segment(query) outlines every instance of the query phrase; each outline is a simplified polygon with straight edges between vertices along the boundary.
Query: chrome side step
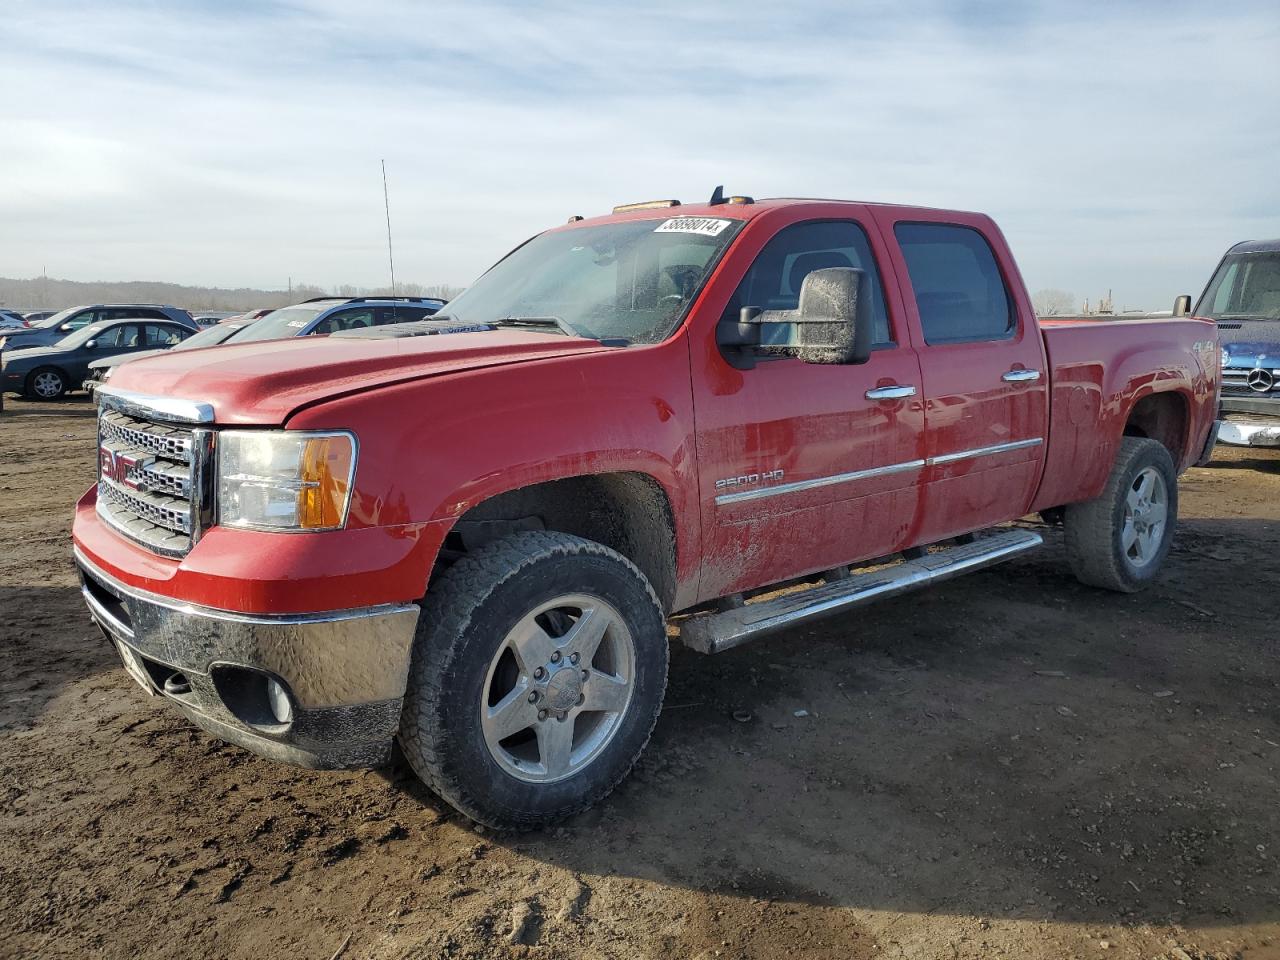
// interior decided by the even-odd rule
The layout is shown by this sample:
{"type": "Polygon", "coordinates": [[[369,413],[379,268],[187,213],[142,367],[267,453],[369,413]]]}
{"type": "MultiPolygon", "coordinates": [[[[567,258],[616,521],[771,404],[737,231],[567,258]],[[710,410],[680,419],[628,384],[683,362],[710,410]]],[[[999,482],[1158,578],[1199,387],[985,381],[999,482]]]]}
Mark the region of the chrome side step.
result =
{"type": "Polygon", "coordinates": [[[874,601],[894,596],[998,563],[1042,544],[1042,536],[1031,531],[1019,529],[1002,529],[964,544],[940,549],[921,557],[877,570],[856,574],[798,592],[714,613],[692,617],[680,624],[681,638],[687,646],[704,653],[717,653],[808,620],[831,616],[874,601]]]}

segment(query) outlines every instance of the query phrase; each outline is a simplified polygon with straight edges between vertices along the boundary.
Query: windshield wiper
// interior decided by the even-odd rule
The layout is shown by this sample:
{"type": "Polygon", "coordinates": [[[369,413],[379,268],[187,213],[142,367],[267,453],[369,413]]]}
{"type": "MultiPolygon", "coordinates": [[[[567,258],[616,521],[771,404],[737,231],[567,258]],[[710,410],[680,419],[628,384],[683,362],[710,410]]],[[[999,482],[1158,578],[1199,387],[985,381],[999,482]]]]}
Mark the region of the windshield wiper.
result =
{"type": "Polygon", "coordinates": [[[557,316],[529,316],[525,317],[508,317],[492,321],[497,326],[520,326],[553,329],[557,329],[569,337],[581,337],[582,335],[564,320],[557,316]]]}

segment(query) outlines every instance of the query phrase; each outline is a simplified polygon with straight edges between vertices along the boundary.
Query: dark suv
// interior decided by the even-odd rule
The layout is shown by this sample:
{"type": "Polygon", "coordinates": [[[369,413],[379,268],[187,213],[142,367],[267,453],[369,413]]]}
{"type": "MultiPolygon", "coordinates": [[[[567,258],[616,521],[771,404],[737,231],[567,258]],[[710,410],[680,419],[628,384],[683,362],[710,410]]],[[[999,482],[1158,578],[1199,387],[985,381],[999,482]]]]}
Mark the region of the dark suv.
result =
{"type": "Polygon", "coordinates": [[[69,334],[89,325],[124,319],[149,319],[171,321],[196,331],[200,329],[188,311],[168,305],[152,304],[100,304],[96,305],[72,307],[32,323],[29,328],[0,332],[0,348],[6,352],[53,345],[69,334]]]}

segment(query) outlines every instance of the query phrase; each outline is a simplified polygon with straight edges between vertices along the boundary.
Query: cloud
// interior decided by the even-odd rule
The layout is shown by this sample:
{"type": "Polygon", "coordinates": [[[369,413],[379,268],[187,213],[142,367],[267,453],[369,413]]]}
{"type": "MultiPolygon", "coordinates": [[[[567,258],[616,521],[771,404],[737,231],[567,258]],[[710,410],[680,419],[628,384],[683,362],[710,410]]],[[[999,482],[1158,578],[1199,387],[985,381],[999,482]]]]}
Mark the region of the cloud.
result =
{"type": "Polygon", "coordinates": [[[1223,248],[1238,239],[1279,234],[1280,188],[1273,173],[1280,142],[1272,99],[1280,84],[1280,11],[1274,5],[947,3],[794,3],[759,11],[733,3],[624,5],[376,2],[101,4],[46,1],[17,4],[4,25],[7,55],[0,65],[8,146],[0,157],[0,259],[5,272],[91,279],[131,277],[232,285],[383,282],[385,258],[379,159],[387,158],[399,275],[420,280],[466,283],[521,239],[574,213],[594,214],[620,202],[664,195],[701,200],[717,182],[751,194],[833,196],[983,209],[1002,222],[1032,288],[1052,286],[1094,297],[1113,287],[1119,303],[1155,307],[1202,284],[1223,248]]]}

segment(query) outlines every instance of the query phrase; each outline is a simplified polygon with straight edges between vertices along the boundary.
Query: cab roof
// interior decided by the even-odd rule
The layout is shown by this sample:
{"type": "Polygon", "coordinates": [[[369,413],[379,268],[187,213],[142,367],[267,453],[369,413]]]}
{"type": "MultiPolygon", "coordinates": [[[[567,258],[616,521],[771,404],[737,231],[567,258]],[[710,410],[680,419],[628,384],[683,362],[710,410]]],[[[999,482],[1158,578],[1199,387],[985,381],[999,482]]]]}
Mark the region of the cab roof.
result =
{"type": "Polygon", "coordinates": [[[1265,240],[1245,241],[1238,243],[1231,247],[1228,253],[1233,254],[1265,253],[1280,252],[1280,238],[1271,240],[1265,240]]]}
{"type": "Polygon", "coordinates": [[[747,221],[770,211],[788,207],[837,204],[862,207],[867,206],[898,210],[961,213],[966,211],[901,204],[829,198],[776,197],[736,203],[732,202],[665,205],[635,205],[633,209],[625,209],[593,217],[571,220],[567,226],[587,225],[605,222],[644,219],[661,219],[683,217],[704,217],[747,221]]]}

